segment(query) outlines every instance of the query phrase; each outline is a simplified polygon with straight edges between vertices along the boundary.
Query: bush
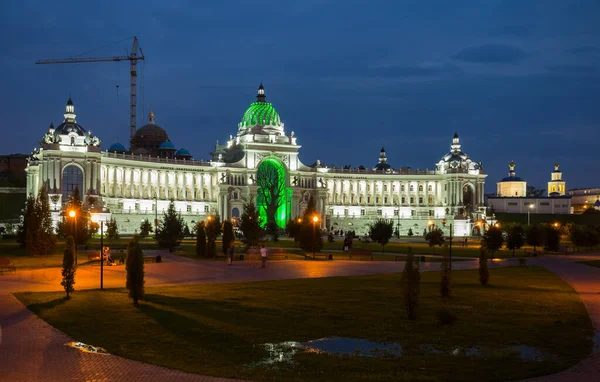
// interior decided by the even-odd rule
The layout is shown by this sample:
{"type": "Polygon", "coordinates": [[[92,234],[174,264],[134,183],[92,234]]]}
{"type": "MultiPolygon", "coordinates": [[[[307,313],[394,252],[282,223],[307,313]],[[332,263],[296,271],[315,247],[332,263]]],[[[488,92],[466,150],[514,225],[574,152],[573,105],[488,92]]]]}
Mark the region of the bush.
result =
{"type": "Polygon", "coordinates": [[[162,261],[162,257],[159,255],[157,255],[156,258],[156,263],[161,263],[162,261]]]}
{"type": "Polygon", "coordinates": [[[76,267],[75,262],[75,246],[74,239],[71,235],[67,238],[66,247],[63,256],[62,276],[63,278],[61,284],[63,286],[66,293],[66,298],[69,299],[71,294],[74,290],[75,278],[76,267]]]}
{"type": "Polygon", "coordinates": [[[207,252],[206,249],[207,244],[206,241],[205,223],[203,222],[198,222],[196,228],[196,255],[201,257],[205,257],[207,252]]]}
{"type": "Polygon", "coordinates": [[[457,318],[457,316],[451,312],[446,309],[441,309],[436,312],[436,316],[438,320],[441,325],[452,325],[456,322],[457,318]]]}
{"type": "Polygon", "coordinates": [[[451,272],[450,263],[448,257],[444,256],[441,262],[441,276],[440,293],[443,298],[450,297],[451,293],[451,277],[450,270],[451,272]]]}
{"type": "Polygon", "coordinates": [[[138,242],[137,236],[133,236],[128,245],[127,251],[126,266],[127,277],[126,280],[126,287],[129,291],[129,297],[133,299],[134,305],[138,305],[138,300],[144,298],[144,262],[143,253],[138,242]]]}
{"type": "Polygon", "coordinates": [[[479,278],[481,285],[485,285],[488,283],[489,279],[489,271],[487,263],[487,250],[485,247],[481,247],[480,251],[479,264],[479,278]]]}
{"type": "Polygon", "coordinates": [[[401,290],[403,301],[406,309],[408,320],[416,320],[416,311],[419,305],[420,283],[419,263],[414,261],[414,257],[412,252],[412,248],[408,247],[408,251],[406,264],[401,279],[401,290]]]}

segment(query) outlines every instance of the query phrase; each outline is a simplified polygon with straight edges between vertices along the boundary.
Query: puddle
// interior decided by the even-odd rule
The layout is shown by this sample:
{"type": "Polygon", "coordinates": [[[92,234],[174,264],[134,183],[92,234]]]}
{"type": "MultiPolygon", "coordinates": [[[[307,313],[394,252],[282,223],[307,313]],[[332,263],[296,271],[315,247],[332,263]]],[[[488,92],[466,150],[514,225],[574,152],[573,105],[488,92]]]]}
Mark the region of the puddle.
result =
{"type": "Polygon", "coordinates": [[[329,353],[354,355],[364,357],[378,357],[393,356],[397,357],[402,355],[402,346],[397,343],[378,343],[363,339],[339,337],[333,337],[314,340],[302,343],[305,351],[319,353],[329,353]]]}
{"type": "Polygon", "coordinates": [[[531,347],[524,345],[518,345],[516,346],[510,346],[509,349],[513,350],[518,352],[521,359],[529,361],[535,361],[540,362],[545,360],[549,358],[548,354],[542,350],[531,347]]]}
{"type": "Polygon", "coordinates": [[[441,354],[442,352],[442,351],[438,349],[433,345],[427,344],[425,345],[420,345],[419,348],[420,351],[423,352],[431,354],[441,354]]]}
{"type": "Polygon", "coordinates": [[[451,355],[456,356],[477,357],[481,357],[482,355],[482,350],[480,347],[476,346],[468,347],[463,347],[457,346],[453,348],[453,349],[450,353],[451,355]]]}
{"type": "Polygon", "coordinates": [[[67,346],[72,347],[86,353],[91,353],[105,355],[110,355],[104,348],[92,346],[93,345],[88,345],[81,342],[69,342],[64,345],[67,346]]]}

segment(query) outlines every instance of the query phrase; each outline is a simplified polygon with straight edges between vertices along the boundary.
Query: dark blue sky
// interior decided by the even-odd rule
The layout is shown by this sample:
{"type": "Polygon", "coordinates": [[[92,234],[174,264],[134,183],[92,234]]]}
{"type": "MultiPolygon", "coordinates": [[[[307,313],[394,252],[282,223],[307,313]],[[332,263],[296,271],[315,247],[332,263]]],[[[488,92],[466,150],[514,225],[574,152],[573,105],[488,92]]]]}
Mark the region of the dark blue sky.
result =
{"type": "MultiPolygon", "coordinates": [[[[206,159],[216,140],[223,141],[234,132],[248,104],[254,100],[258,84],[263,80],[268,101],[273,102],[289,132],[293,130],[302,146],[300,159],[308,165],[318,159],[327,164],[375,165],[382,144],[393,167],[431,168],[449,148],[451,136],[456,131],[461,135],[464,150],[475,160],[483,162],[488,176],[486,191],[495,191],[495,182],[506,174],[510,160],[517,162],[517,173],[537,187],[545,187],[554,163],[559,161],[569,188],[598,185],[600,103],[600,1],[477,0],[464,1],[229,1],[207,2],[164,0],[137,2],[103,1],[91,6],[87,2],[5,1],[0,6],[0,67],[2,139],[0,153],[30,152],[52,121],[60,124],[68,95],[74,99],[78,122],[101,138],[104,148],[117,141],[128,143],[128,64],[110,63],[68,65],[33,65],[37,59],[70,57],[137,34],[146,57],[139,85],[138,127],[145,122],[150,105],[155,111],[157,124],[166,129],[175,146],[188,148],[197,159],[206,159]]],[[[123,55],[130,46],[129,41],[88,54],[92,56],[123,55]]]]}

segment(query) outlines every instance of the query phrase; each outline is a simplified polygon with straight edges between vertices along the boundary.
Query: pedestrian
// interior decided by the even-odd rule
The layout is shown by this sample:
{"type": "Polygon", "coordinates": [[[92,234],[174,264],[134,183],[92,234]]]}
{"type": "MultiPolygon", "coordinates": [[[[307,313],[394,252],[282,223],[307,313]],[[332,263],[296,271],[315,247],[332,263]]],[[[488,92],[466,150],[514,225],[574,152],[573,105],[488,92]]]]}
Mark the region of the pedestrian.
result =
{"type": "Polygon", "coordinates": [[[232,265],[234,253],[234,247],[233,243],[231,243],[228,249],[228,265],[232,265]]]}
{"type": "Polygon", "coordinates": [[[349,239],[350,238],[346,237],[344,239],[344,251],[347,252],[348,252],[349,248],[349,239]]]}
{"type": "Polygon", "coordinates": [[[266,267],[267,253],[267,248],[266,250],[264,243],[261,247],[260,251],[262,264],[262,268],[264,268],[266,267]]]}

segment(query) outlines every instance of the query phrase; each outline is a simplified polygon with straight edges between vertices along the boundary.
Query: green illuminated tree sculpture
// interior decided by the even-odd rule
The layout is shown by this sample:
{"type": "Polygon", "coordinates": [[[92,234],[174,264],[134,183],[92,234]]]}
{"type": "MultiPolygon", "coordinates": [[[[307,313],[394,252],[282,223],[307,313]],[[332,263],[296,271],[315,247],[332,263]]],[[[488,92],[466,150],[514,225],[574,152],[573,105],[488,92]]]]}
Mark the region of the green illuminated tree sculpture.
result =
{"type": "Polygon", "coordinates": [[[285,193],[286,189],[285,178],[285,172],[282,166],[274,160],[265,160],[260,164],[257,173],[258,194],[261,200],[266,213],[266,226],[271,227],[275,224],[277,224],[276,216],[279,209],[285,201],[285,193]]]}

